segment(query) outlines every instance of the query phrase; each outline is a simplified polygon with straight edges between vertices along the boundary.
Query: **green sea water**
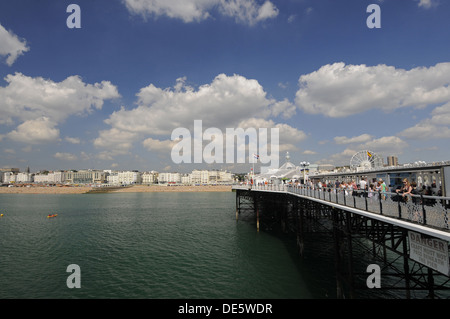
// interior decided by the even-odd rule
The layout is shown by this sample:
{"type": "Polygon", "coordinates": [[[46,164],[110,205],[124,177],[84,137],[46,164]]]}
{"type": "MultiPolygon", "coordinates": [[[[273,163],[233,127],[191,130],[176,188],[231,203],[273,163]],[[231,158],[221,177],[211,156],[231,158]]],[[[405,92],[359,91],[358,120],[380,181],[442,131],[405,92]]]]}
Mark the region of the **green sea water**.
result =
{"type": "Polygon", "coordinates": [[[335,284],[332,274],[332,253],[329,257],[329,262],[314,265],[298,258],[294,241],[263,231],[257,231],[254,223],[250,220],[235,220],[235,192],[218,193],[135,193],[48,195],[16,194],[0,194],[0,212],[5,215],[0,220],[0,299],[43,299],[51,298],[66,299],[79,298],[88,299],[113,298],[128,299],[221,299],[225,298],[248,299],[300,299],[333,297],[335,284]],[[72,273],[67,271],[67,267],[72,264],[79,265],[81,288],[68,289],[67,280],[72,273]],[[54,218],[46,218],[51,213],[59,214],[54,218]]]}

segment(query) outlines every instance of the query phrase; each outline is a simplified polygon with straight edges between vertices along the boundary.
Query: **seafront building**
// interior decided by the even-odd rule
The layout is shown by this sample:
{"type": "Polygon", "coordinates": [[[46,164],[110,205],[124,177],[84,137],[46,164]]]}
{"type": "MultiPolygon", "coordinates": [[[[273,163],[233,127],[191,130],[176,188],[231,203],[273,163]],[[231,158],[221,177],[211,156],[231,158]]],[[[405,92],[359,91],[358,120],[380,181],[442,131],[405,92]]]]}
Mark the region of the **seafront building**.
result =
{"type": "Polygon", "coordinates": [[[118,172],[118,180],[119,184],[123,185],[140,184],[141,182],[141,173],[140,173],[137,171],[122,171],[118,172]]]}
{"type": "Polygon", "coordinates": [[[32,183],[33,181],[33,174],[26,172],[18,172],[16,176],[16,183],[32,183]]]}
{"type": "Polygon", "coordinates": [[[158,180],[159,173],[155,171],[151,171],[149,172],[144,172],[141,177],[141,182],[142,184],[147,185],[155,184],[159,181],[158,180]]]}
{"type": "Polygon", "coordinates": [[[162,172],[164,173],[159,173],[158,179],[158,183],[161,184],[181,184],[182,176],[180,173],[170,173],[162,172]]]}
{"type": "Polygon", "coordinates": [[[99,170],[81,170],[77,171],[73,170],[68,172],[67,170],[65,178],[65,183],[72,184],[105,184],[107,180],[107,173],[103,171],[99,170]]]}
{"type": "Polygon", "coordinates": [[[110,185],[125,185],[140,184],[142,180],[142,174],[137,171],[109,171],[111,172],[106,172],[107,176],[106,177],[106,183],[110,185]]]}
{"type": "Polygon", "coordinates": [[[17,174],[16,174],[13,172],[4,172],[3,175],[3,183],[6,184],[11,184],[16,183],[17,178],[17,174]]]}
{"type": "Polygon", "coordinates": [[[66,173],[63,171],[54,171],[52,172],[45,172],[32,175],[32,181],[35,183],[46,184],[44,183],[53,184],[60,184],[65,182],[66,178],[66,173]]]}
{"type": "Polygon", "coordinates": [[[398,157],[394,156],[388,156],[387,159],[387,166],[398,166],[398,157]]]}
{"type": "Polygon", "coordinates": [[[205,170],[193,170],[189,177],[189,182],[191,185],[206,184],[229,184],[233,182],[233,174],[227,171],[223,171],[211,170],[213,171],[205,170]]]}
{"type": "Polygon", "coordinates": [[[0,182],[3,183],[7,184],[12,182],[13,184],[16,180],[16,176],[19,172],[20,171],[19,168],[0,168],[0,182]]]}

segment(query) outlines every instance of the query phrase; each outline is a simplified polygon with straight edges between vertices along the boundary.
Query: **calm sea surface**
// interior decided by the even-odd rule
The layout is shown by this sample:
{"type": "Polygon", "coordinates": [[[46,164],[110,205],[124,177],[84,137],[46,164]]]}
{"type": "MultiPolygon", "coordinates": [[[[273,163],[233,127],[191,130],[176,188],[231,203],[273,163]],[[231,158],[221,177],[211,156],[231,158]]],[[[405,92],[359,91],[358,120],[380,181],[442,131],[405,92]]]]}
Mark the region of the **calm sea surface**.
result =
{"type": "Polygon", "coordinates": [[[0,194],[0,213],[5,214],[0,220],[0,298],[89,298],[178,299],[267,298],[282,299],[335,298],[335,282],[333,278],[333,250],[317,237],[310,246],[316,253],[301,260],[296,252],[295,241],[264,231],[257,232],[253,221],[244,219],[236,222],[235,213],[235,193],[127,193],[80,195],[62,195],[0,194]],[[71,274],[66,271],[70,264],[79,265],[81,272],[81,289],[69,289],[65,282],[71,274]],[[58,217],[47,219],[47,214],[58,213],[58,217]]]}

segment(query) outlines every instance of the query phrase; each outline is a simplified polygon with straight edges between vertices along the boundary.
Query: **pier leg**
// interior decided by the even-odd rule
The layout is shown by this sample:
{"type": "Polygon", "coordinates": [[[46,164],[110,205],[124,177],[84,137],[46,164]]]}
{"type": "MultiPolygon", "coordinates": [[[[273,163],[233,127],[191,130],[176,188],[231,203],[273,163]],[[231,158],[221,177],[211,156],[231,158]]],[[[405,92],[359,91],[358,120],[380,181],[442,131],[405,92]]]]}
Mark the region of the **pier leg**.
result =
{"type": "Polygon", "coordinates": [[[350,213],[346,211],[345,215],[346,221],[346,235],[347,239],[348,259],[348,275],[349,291],[350,297],[351,299],[355,298],[353,287],[354,286],[353,269],[353,255],[352,238],[351,223],[352,217],[350,213]]]}
{"type": "Polygon", "coordinates": [[[296,204],[295,209],[297,217],[297,246],[299,254],[299,255],[303,257],[304,249],[304,244],[303,231],[304,233],[303,226],[303,210],[301,207],[299,210],[299,204],[297,200],[295,203],[296,204]]]}
{"type": "Polygon", "coordinates": [[[403,258],[404,268],[405,280],[406,298],[409,299],[411,298],[410,291],[410,273],[408,259],[408,254],[406,238],[408,237],[406,232],[404,231],[402,235],[403,237],[403,258]]]}
{"type": "Polygon", "coordinates": [[[431,268],[428,268],[428,283],[429,295],[426,297],[430,299],[435,299],[434,286],[434,281],[433,272],[431,268]]]}
{"type": "Polygon", "coordinates": [[[339,220],[338,211],[334,208],[332,209],[333,229],[334,245],[335,259],[334,263],[335,268],[336,282],[336,289],[337,299],[343,299],[344,297],[343,284],[341,276],[341,262],[342,262],[340,237],[339,220]]]}

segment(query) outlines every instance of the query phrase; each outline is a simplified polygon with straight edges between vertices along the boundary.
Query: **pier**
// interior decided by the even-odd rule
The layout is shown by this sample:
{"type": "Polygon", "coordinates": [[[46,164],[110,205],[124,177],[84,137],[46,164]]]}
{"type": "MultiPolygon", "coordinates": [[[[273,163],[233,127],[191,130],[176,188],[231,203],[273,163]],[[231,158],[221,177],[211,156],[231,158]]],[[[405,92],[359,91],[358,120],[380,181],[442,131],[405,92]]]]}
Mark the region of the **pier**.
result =
{"type": "Polygon", "coordinates": [[[391,291],[396,290],[407,299],[414,298],[418,293],[425,298],[437,299],[450,297],[449,243],[450,239],[450,197],[417,195],[409,195],[409,201],[397,201],[394,193],[389,192],[373,194],[370,198],[365,190],[356,190],[347,194],[345,190],[323,187],[319,188],[300,184],[270,184],[268,185],[244,185],[232,187],[236,194],[236,220],[238,221],[245,215],[255,221],[257,231],[272,230],[275,226],[295,241],[300,259],[309,247],[305,244],[307,236],[315,232],[321,232],[332,242],[333,248],[337,298],[358,298],[358,291],[365,289],[382,289],[391,291]],[[368,283],[370,274],[367,270],[355,266],[354,247],[364,247],[374,260],[373,264],[380,267],[380,286],[375,288],[368,283]]]}

